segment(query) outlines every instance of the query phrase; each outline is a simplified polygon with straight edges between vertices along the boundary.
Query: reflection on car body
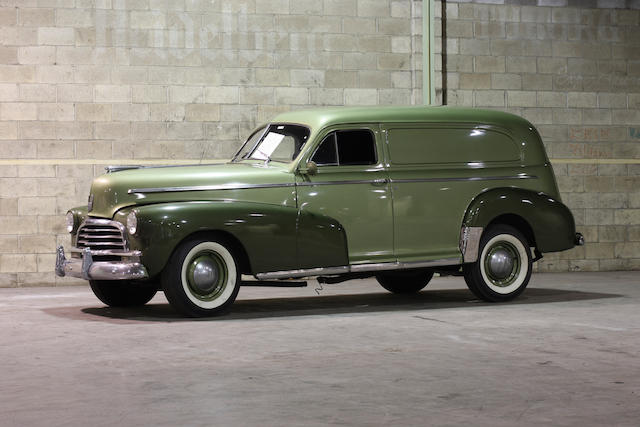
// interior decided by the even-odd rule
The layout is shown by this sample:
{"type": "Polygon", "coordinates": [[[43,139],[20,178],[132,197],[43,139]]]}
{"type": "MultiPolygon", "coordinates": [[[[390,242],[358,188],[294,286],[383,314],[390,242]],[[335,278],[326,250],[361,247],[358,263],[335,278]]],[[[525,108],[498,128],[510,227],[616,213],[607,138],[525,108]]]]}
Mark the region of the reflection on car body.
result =
{"type": "Polygon", "coordinates": [[[553,172],[537,130],[526,120],[503,112],[439,107],[372,107],[322,109],[283,113],[253,132],[230,162],[210,165],[113,170],[95,179],[90,190],[91,206],[71,209],[67,215],[67,227],[73,238],[69,260],[60,246],[56,266],[57,274],[86,278],[98,298],[110,306],[145,304],[161,288],[174,309],[189,317],[219,314],[233,303],[244,275],[252,275],[265,284],[277,284],[282,280],[316,277],[319,281],[335,283],[353,278],[375,276],[384,288],[397,293],[417,292],[427,284],[434,273],[462,275],[473,293],[487,301],[504,301],[519,295],[529,283],[533,263],[545,252],[562,251],[584,242],[576,231],[572,214],[561,201],[553,172]]]}

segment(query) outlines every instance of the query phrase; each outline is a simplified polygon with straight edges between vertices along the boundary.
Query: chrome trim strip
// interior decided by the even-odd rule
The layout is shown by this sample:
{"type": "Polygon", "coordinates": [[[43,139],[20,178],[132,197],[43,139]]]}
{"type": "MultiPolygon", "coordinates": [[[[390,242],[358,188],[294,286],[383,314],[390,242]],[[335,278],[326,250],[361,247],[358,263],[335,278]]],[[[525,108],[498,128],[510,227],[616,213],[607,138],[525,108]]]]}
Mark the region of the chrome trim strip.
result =
{"type": "Polygon", "coordinates": [[[409,183],[432,182],[442,182],[465,181],[485,181],[496,180],[519,179],[539,179],[536,175],[523,174],[521,175],[502,176],[474,177],[460,177],[438,178],[428,178],[406,179],[391,179],[391,184],[400,183],[409,183]]]}
{"type": "Polygon", "coordinates": [[[254,276],[260,280],[279,279],[324,276],[361,272],[383,271],[404,269],[433,267],[440,266],[457,265],[461,263],[460,258],[450,258],[426,261],[408,262],[394,262],[361,264],[357,264],[346,266],[320,268],[302,269],[283,271],[258,273],[254,276]]]}
{"type": "MultiPolygon", "coordinates": [[[[121,223],[117,221],[106,219],[89,217],[84,220],[81,224],[78,230],[80,230],[85,226],[105,226],[113,228],[117,228],[120,232],[124,234],[125,230],[125,226],[121,223]]],[[[111,229],[111,232],[116,232],[117,230],[111,229]]]]}
{"type": "Polygon", "coordinates": [[[298,186],[304,187],[306,186],[364,184],[368,184],[381,185],[387,183],[408,183],[431,182],[472,181],[504,180],[505,179],[537,179],[538,177],[534,175],[523,174],[521,175],[505,176],[471,177],[430,178],[408,179],[384,179],[383,181],[379,179],[359,180],[325,181],[303,182],[297,183],[263,184],[226,184],[206,186],[166,187],[144,188],[133,188],[128,190],[128,194],[140,194],[170,192],[209,191],[250,189],[263,188],[278,188],[298,186]]]}
{"type": "Polygon", "coordinates": [[[196,191],[238,190],[241,189],[269,188],[292,187],[296,185],[294,183],[283,183],[279,184],[227,184],[204,186],[167,187],[147,188],[134,188],[128,190],[128,194],[141,193],[183,192],[196,191]]]}
{"type": "Polygon", "coordinates": [[[371,179],[369,180],[354,180],[332,181],[324,181],[304,182],[298,183],[297,186],[305,187],[306,186],[334,185],[345,184],[364,184],[383,185],[390,181],[386,179],[371,179]]]}
{"type": "Polygon", "coordinates": [[[99,246],[119,246],[119,245],[112,242],[92,242],[88,240],[84,239],[78,239],[76,244],[81,244],[85,245],[82,247],[99,246]]]}
{"type": "Polygon", "coordinates": [[[341,266],[339,267],[316,268],[306,269],[300,269],[292,270],[261,273],[257,273],[255,277],[260,280],[284,278],[303,277],[309,277],[323,275],[328,275],[345,274],[349,272],[349,266],[341,266]]]}
{"type": "MultiPolygon", "coordinates": [[[[136,165],[110,165],[105,167],[106,173],[112,173],[124,170],[137,169],[151,169],[168,168],[189,167],[206,166],[210,166],[223,165],[229,162],[216,162],[214,163],[195,163],[173,164],[166,164],[150,165],[152,166],[142,164],[136,165]]],[[[195,159],[188,159],[184,162],[193,161],[198,161],[195,159]]],[[[160,159],[158,162],[162,162],[160,159]]]]}

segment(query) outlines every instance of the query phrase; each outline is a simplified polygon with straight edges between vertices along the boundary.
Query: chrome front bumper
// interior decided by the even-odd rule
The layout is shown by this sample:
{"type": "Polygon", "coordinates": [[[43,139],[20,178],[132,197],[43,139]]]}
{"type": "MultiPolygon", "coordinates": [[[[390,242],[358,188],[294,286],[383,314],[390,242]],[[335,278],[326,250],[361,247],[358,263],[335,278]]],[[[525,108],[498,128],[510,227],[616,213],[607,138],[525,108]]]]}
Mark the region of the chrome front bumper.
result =
{"type": "Polygon", "coordinates": [[[149,277],[146,269],[142,264],[137,261],[140,253],[128,252],[102,251],[92,251],[88,248],[81,250],[76,249],[76,251],[81,253],[81,258],[76,258],[66,259],[63,247],[59,245],[57,252],[55,271],[57,275],[61,277],[68,276],[80,278],[87,280],[125,280],[144,279],[149,277]],[[115,255],[125,257],[132,257],[131,261],[93,261],[93,255],[115,255]]]}

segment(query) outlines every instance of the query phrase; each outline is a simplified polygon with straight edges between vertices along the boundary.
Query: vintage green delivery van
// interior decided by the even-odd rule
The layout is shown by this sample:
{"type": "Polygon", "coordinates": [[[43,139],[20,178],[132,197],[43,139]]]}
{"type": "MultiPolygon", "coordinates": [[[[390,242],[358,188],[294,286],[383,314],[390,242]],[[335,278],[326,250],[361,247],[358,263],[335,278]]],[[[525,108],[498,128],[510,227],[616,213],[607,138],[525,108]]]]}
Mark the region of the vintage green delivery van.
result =
{"type": "Polygon", "coordinates": [[[108,306],[143,305],[162,289],[171,305],[184,316],[207,316],[221,313],[234,302],[244,275],[252,275],[262,285],[278,285],[297,278],[317,278],[320,282],[335,283],[354,278],[375,277],[384,288],[395,293],[417,292],[427,285],[434,273],[463,275],[470,290],[479,298],[489,301],[506,301],[522,293],[531,278],[532,264],[546,252],[562,251],[583,243],[570,210],[561,202],[555,178],[538,131],[526,120],[503,112],[441,107],[371,107],[319,109],[284,113],[254,131],[230,162],[173,167],[115,167],[93,181],[88,206],[73,208],[67,214],[67,230],[73,235],[69,259],[59,246],[56,267],[57,274],[87,279],[97,297],[108,306]]]}

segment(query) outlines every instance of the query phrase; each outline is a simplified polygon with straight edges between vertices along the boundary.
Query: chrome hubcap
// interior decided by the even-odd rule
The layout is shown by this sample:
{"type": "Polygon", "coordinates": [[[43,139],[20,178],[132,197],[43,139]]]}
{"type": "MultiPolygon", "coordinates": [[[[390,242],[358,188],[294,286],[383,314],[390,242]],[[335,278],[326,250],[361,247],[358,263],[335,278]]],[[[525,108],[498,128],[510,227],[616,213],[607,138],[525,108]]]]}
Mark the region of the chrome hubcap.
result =
{"type": "Polygon", "coordinates": [[[186,277],[188,286],[192,294],[197,298],[204,301],[211,301],[218,297],[223,291],[225,287],[227,279],[227,271],[224,261],[218,254],[213,251],[204,251],[195,255],[189,262],[186,277]]]}
{"type": "Polygon", "coordinates": [[[216,284],[219,275],[217,267],[211,258],[204,256],[193,261],[194,266],[192,275],[194,287],[206,294],[212,291],[216,284]]]}
{"type": "Polygon", "coordinates": [[[520,257],[518,251],[515,246],[508,242],[504,241],[499,241],[492,245],[486,253],[484,261],[484,269],[489,280],[494,285],[500,287],[506,287],[512,284],[516,279],[520,273],[521,265],[520,257]]]}
{"type": "Polygon", "coordinates": [[[514,260],[511,254],[507,250],[503,249],[496,249],[491,255],[489,259],[489,268],[492,276],[498,279],[503,279],[507,277],[511,273],[514,264],[514,260]]]}

